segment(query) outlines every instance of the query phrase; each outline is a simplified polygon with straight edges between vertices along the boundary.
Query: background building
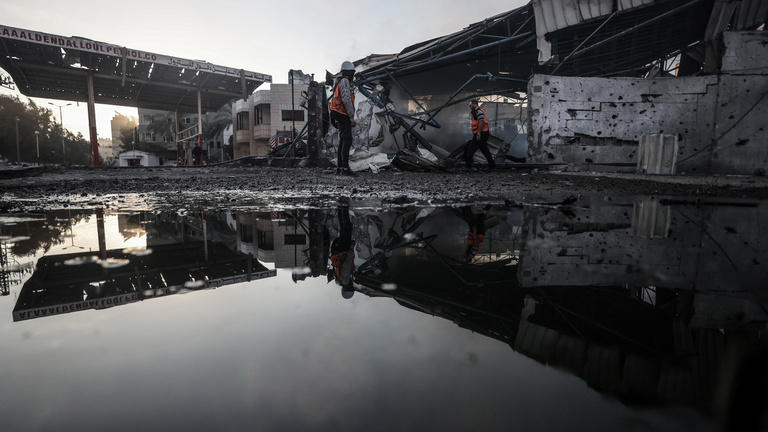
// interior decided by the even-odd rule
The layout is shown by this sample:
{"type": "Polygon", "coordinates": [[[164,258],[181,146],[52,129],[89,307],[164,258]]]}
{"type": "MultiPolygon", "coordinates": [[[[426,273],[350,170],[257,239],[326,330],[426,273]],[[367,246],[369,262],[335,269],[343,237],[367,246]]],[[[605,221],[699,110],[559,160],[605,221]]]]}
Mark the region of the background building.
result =
{"type": "Polygon", "coordinates": [[[124,143],[121,131],[125,131],[129,129],[132,129],[138,126],[138,120],[134,117],[129,117],[117,112],[116,112],[110,122],[111,126],[112,143],[113,147],[113,152],[116,156],[120,151],[128,149],[126,146],[130,143],[124,143]]]}
{"type": "Polygon", "coordinates": [[[109,160],[114,159],[117,153],[115,150],[114,140],[110,138],[98,137],[99,149],[99,153],[102,158],[105,161],[109,160]]]}
{"type": "Polygon", "coordinates": [[[150,153],[137,150],[133,151],[128,151],[124,152],[119,155],[119,167],[142,166],[149,166],[149,167],[162,165],[160,159],[157,155],[150,153]]]}
{"type": "MultiPolygon", "coordinates": [[[[177,157],[177,150],[181,150],[180,158],[183,165],[192,158],[191,153],[192,148],[198,145],[198,141],[193,139],[182,142],[181,148],[177,148],[176,135],[177,131],[174,125],[175,112],[147,109],[139,108],[138,142],[142,143],[139,149],[155,154],[162,159],[164,165],[173,164],[177,157]]],[[[232,125],[231,106],[227,104],[215,112],[204,113],[202,121],[204,138],[203,142],[204,160],[208,163],[232,159],[231,145],[227,140],[232,134],[232,125]]],[[[198,115],[191,113],[178,113],[178,133],[198,125],[198,115]]]]}
{"type": "MultiPolygon", "coordinates": [[[[260,90],[255,92],[246,100],[240,99],[233,104],[234,142],[233,157],[237,158],[247,156],[264,156],[270,151],[270,139],[280,132],[290,132],[294,123],[297,134],[305,126],[307,114],[305,109],[300,106],[303,101],[302,93],[306,91],[311,77],[296,70],[294,77],[293,92],[291,92],[291,84],[271,84],[269,90],[260,90]]],[[[289,82],[291,77],[289,73],[289,82]]]]}

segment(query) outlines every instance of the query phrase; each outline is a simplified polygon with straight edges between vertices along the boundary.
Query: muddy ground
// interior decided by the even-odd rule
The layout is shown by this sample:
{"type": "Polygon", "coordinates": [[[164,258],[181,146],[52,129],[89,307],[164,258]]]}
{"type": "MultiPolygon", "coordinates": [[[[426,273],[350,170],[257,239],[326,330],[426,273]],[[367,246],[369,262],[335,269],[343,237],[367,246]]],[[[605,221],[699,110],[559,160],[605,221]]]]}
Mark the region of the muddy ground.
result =
{"type": "Polygon", "coordinates": [[[341,200],[350,199],[359,206],[427,205],[478,203],[555,203],[586,199],[626,199],[639,196],[675,197],[693,200],[704,198],[735,199],[768,199],[768,179],[759,177],[660,177],[620,174],[574,173],[519,170],[500,170],[492,172],[454,173],[420,173],[386,170],[376,174],[367,172],[351,178],[337,176],[330,170],[299,168],[248,167],[194,167],[190,168],[131,168],[71,169],[49,168],[37,176],[0,179],[0,212],[27,212],[70,207],[85,208],[104,207],[108,208],[161,209],[200,206],[212,208],[269,208],[334,206],[341,200]]]}

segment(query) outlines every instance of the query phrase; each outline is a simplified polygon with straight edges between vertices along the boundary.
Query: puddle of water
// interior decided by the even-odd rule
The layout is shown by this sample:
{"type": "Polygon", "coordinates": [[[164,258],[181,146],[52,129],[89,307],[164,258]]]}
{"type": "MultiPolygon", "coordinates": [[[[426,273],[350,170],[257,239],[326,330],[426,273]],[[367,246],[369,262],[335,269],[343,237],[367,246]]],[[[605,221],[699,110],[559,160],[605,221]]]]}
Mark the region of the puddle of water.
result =
{"type": "Polygon", "coordinates": [[[760,202],[676,202],[647,198],[621,203],[597,202],[585,207],[559,206],[368,209],[349,208],[278,211],[183,210],[167,212],[59,211],[0,220],[0,387],[9,428],[121,428],[114,420],[130,416],[132,429],[174,423],[186,428],[298,428],[358,430],[375,424],[384,429],[566,429],[615,430],[630,427],[652,430],[713,429],[718,420],[737,413],[739,421],[759,419],[762,399],[751,397],[752,405],[728,404],[757,391],[764,396],[765,369],[766,277],[768,204],[760,202]]]}

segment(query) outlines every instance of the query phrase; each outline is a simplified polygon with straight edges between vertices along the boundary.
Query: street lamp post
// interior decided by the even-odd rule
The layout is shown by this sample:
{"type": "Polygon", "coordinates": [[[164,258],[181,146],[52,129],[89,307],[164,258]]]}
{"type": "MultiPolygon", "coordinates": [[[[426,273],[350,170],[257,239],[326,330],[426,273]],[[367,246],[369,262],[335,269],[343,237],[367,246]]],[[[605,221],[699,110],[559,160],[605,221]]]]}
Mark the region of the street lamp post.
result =
{"type": "Polygon", "coordinates": [[[291,102],[292,104],[291,109],[292,129],[291,133],[292,140],[291,144],[293,148],[291,149],[294,150],[295,148],[295,110],[294,75],[294,71],[292,68],[289,72],[290,76],[289,76],[291,87],[291,102]]]}
{"type": "Polygon", "coordinates": [[[21,164],[20,151],[20,146],[19,129],[19,125],[20,119],[17,115],[15,118],[15,126],[16,140],[17,160],[17,164],[21,164]]]}
{"type": "Polygon", "coordinates": [[[62,105],[58,105],[51,102],[48,103],[51,105],[59,108],[60,114],[60,127],[62,143],[62,160],[63,162],[65,151],[64,131],[63,124],[63,119],[62,108],[73,104],[69,103],[62,105]]]}
{"type": "Polygon", "coordinates": [[[39,137],[40,133],[39,131],[35,131],[36,143],[36,151],[37,159],[38,165],[40,161],[39,144],[39,137]]]}

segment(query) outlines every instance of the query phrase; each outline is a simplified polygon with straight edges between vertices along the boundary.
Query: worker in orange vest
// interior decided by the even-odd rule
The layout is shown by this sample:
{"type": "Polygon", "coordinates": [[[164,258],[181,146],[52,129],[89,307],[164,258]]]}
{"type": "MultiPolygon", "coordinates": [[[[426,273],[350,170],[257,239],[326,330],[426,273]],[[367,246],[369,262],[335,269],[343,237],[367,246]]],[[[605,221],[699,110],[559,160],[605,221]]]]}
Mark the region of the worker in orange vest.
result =
{"type": "Polygon", "coordinates": [[[354,293],[353,280],[355,265],[355,242],[352,238],[353,227],[349,213],[349,207],[346,205],[342,205],[337,208],[337,214],[339,225],[339,237],[334,240],[331,244],[330,253],[331,269],[329,269],[329,280],[335,280],[337,284],[341,286],[342,296],[347,299],[351,298],[354,293]]]}
{"type": "Polygon", "coordinates": [[[472,121],[472,129],[473,139],[467,146],[464,156],[468,169],[472,168],[474,155],[478,148],[481,150],[487,161],[490,169],[495,168],[495,163],[488,147],[489,132],[489,128],[485,111],[479,105],[479,100],[471,100],[469,104],[472,121]]]}
{"type": "Polygon", "coordinates": [[[349,165],[349,155],[353,140],[352,135],[352,127],[357,126],[354,118],[355,112],[355,97],[351,82],[355,72],[355,68],[353,62],[345,61],[341,67],[341,76],[337,80],[330,103],[331,122],[339,131],[340,137],[340,141],[337,154],[337,174],[346,175],[353,175],[349,165]]]}
{"type": "Polygon", "coordinates": [[[486,224],[485,226],[486,216],[484,212],[474,212],[472,207],[462,207],[462,215],[469,227],[469,231],[467,237],[467,246],[465,252],[465,262],[470,263],[479,252],[482,246],[486,232],[486,224]]]}

